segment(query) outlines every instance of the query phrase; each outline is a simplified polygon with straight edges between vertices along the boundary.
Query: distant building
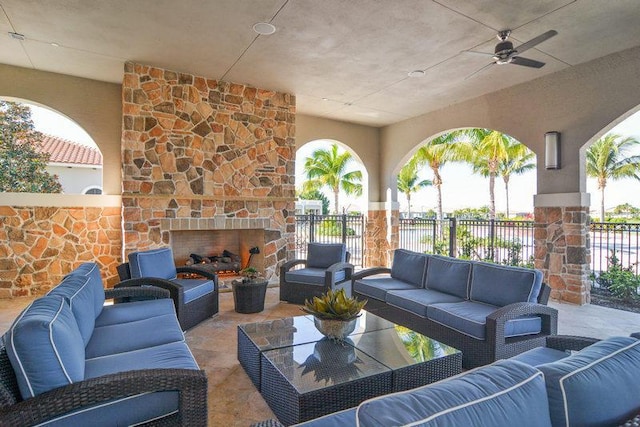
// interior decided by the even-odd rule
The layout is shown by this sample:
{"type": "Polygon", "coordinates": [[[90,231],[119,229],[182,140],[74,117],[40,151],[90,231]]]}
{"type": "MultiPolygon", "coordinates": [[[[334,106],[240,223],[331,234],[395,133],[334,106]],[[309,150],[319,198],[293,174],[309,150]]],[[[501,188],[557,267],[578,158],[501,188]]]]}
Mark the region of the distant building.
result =
{"type": "Polygon", "coordinates": [[[44,134],[44,139],[36,151],[50,153],[50,158],[46,169],[49,173],[57,175],[64,194],[102,194],[102,176],[103,160],[100,151],[96,148],[90,147],[58,137],[44,134]]]}
{"type": "Polygon", "coordinates": [[[311,214],[322,215],[322,200],[312,200],[300,199],[295,201],[295,210],[296,214],[311,214]]]}

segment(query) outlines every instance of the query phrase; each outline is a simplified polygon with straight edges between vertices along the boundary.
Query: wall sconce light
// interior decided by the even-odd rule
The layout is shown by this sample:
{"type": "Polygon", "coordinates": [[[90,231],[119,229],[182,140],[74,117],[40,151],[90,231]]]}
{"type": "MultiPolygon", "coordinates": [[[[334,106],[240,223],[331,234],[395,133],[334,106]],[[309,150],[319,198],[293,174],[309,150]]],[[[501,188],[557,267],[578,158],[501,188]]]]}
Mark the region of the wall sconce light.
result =
{"type": "Polygon", "coordinates": [[[560,133],[555,131],[545,133],[545,165],[546,169],[561,169],[560,148],[560,133]]]}

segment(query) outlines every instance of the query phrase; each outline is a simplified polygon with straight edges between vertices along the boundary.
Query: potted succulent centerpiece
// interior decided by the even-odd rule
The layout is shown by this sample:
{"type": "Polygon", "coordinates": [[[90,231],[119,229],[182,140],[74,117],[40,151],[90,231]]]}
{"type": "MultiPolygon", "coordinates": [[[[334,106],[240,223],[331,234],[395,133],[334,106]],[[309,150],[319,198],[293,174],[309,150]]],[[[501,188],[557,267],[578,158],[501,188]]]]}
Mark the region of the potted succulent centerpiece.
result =
{"type": "Polygon", "coordinates": [[[234,298],[235,311],[239,313],[256,313],[264,310],[264,302],[268,281],[264,279],[258,270],[252,267],[246,267],[239,272],[243,276],[241,280],[232,280],[232,287],[234,298]]]}
{"type": "Polygon", "coordinates": [[[331,339],[339,341],[343,340],[351,333],[355,330],[356,323],[362,309],[368,300],[359,300],[356,298],[348,297],[343,289],[340,290],[335,292],[331,290],[319,297],[315,297],[311,300],[306,300],[302,310],[314,316],[314,322],[316,327],[322,334],[331,339]]]}

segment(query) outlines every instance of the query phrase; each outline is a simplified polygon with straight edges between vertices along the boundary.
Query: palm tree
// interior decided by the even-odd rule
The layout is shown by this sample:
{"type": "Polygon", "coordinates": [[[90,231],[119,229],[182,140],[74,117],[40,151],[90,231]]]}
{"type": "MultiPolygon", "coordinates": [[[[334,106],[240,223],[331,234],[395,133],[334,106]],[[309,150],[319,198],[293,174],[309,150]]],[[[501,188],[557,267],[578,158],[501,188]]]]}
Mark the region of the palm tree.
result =
{"type": "Polygon", "coordinates": [[[520,175],[528,171],[535,169],[536,165],[531,162],[535,157],[535,154],[524,145],[510,138],[506,150],[506,157],[499,163],[499,172],[505,184],[506,202],[506,216],[508,219],[510,215],[509,204],[509,180],[512,175],[520,175]]]}
{"type": "Polygon", "coordinates": [[[437,193],[437,219],[441,221],[443,217],[442,204],[442,191],[441,189],[443,182],[440,170],[447,162],[459,160],[460,158],[457,149],[457,139],[460,133],[459,131],[454,131],[449,133],[443,134],[429,141],[419,148],[413,157],[418,166],[428,165],[433,173],[432,185],[436,187],[437,193]]]}
{"type": "Polygon", "coordinates": [[[311,156],[305,159],[304,169],[307,176],[308,180],[303,183],[303,191],[313,191],[324,187],[328,187],[334,192],[334,210],[336,214],[339,213],[339,193],[341,188],[348,195],[362,196],[363,187],[361,183],[362,177],[362,172],[358,170],[346,172],[346,171],[353,159],[351,153],[346,152],[339,153],[337,144],[333,144],[329,150],[323,149],[318,149],[313,152],[311,156]]]}
{"type": "Polygon", "coordinates": [[[397,178],[397,186],[398,190],[406,195],[408,206],[408,212],[410,218],[411,216],[411,194],[416,192],[423,188],[432,185],[432,181],[425,179],[418,181],[417,165],[415,161],[409,161],[400,171],[397,178]]]}
{"type": "Polygon", "coordinates": [[[511,138],[497,131],[479,128],[474,128],[463,131],[464,135],[469,139],[465,144],[459,144],[459,151],[463,158],[471,163],[474,172],[489,177],[489,215],[490,219],[495,219],[496,212],[495,207],[495,179],[499,172],[500,163],[507,158],[507,147],[511,138]]]}
{"type": "Polygon", "coordinates": [[[616,180],[624,178],[634,178],[640,181],[640,155],[635,155],[629,156],[632,149],[640,144],[639,140],[629,137],[624,138],[620,135],[616,134],[607,134],[590,146],[586,153],[586,170],[587,176],[596,178],[598,183],[598,188],[601,192],[600,221],[605,222],[604,193],[608,180],[616,180]]]}

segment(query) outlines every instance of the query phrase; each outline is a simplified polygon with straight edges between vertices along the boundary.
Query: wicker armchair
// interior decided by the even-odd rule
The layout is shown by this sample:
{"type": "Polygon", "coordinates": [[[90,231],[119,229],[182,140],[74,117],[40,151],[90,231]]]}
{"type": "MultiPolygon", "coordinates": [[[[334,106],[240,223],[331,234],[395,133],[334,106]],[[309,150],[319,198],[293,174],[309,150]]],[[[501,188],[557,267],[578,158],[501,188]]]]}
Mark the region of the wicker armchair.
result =
{"type": "Polygon", "coordinates": [[[123,287],[146,286],[151,285],[168,290],[174,303],[179,322],[183,330],[187,330],[219,312],[218,278],[215,273],[193,266],[175,267],[173,259],[173,254],[170,247],[141,252],[134,252],[129,255],[129,262],[122,264],[117,268],[121,282],[115,287],[123,287]],[[189,278],[183,279],[177,278],[178,273],[199,276],[201,278],[189,278]]]}
{"type": "Polygon", "coordinates": [[[330,289],[334,290],[345,289],[347,295],[351,297],[351,276],[353,272],[353,265],[349,263],[350,253],[346,251],[346,245],[340,244],[309,243],[307,259],[297,259],[286,262],[280,268],[280,300],[296,304],[303,304],[305,300],[321,295],[330,289]],[[304,266],[304,268],[294,268],[298,266],[304,266]]]}
{"type": "MultiPolygon", "coordinates": [[[[3,338],[0,342],[0,425],[13,426],[30,426],[46,422],[68,413],[115,400],[146,393],[164,391],[178,391],[180,411],[157,421],[158,425],[193,426],[207,426],[207,378],[204,371],[188,369],[153,369],[125,371],[77,382],[46,392],[25,400],[21,396],[14,371],[8,357],[3,338]]],[[[105,289],[105,299],[122,298],[166,298],[170,295],[166,290],[153,287],[141,287],[128,288],[123,287],[116,289],[105,289]]]]}

